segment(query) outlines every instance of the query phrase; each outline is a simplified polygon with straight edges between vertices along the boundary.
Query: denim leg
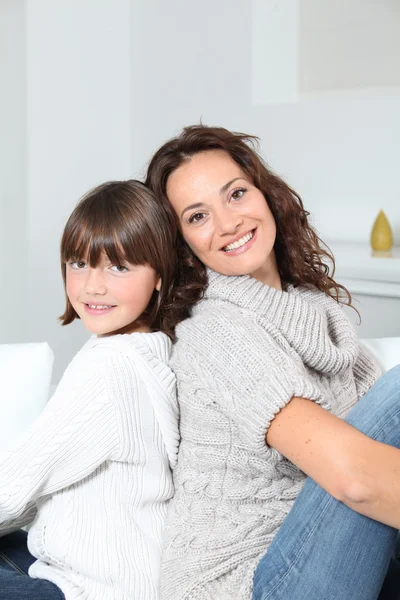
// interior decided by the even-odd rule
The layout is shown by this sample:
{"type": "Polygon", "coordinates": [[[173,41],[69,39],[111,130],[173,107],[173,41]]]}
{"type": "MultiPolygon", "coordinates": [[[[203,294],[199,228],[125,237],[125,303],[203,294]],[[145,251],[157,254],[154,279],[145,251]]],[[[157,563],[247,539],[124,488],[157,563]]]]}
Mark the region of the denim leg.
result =
{"type": "Polygon", "coordinates": [[[27,546],[27,533],[21,529],[15,532],[0,538],[0,567],[13,570],[22,575],[27,575],[29,568],[36,560],[29,552],[27,546]]]}
{"type": "Polygon", "coordinates": [[[36,560],[29,552],[27,546],[27,536],[25,532],[21,531],[16,532],[0,538],[0,600],[65,600],[64,595],[58,587],[49,581],[31,578],[27,574],[29,567],[36,560]]]}
{"type": "Polygon", "coordinates": [[[399,560],[393,557],[390,562],[389,568],[385,578],[378,600],[400,600],[400,564],[399,560]]]}
{"type": "MultiPolygon", "coordinates": [[[[309,478],[268,550],[256,569],[254,580],[253,600],[361,600],[377,600],[391,560],[396,542],[397,530],[359,514],[333,498],[309,478]]],[[[347,421],[371,438],[400,448],[400,366],[386,373],[357,404],[348,415],[347,421]]],[[[387,595],[380,600],[394,600],[398,598],[395,594],[392,581],[390,585],[394,595],[387,595]]],[[[395,568],[392,575],[396,581],[397,577],[395,568]]],[[[400,587],[400,579],[395,586],[400,587]]]]}

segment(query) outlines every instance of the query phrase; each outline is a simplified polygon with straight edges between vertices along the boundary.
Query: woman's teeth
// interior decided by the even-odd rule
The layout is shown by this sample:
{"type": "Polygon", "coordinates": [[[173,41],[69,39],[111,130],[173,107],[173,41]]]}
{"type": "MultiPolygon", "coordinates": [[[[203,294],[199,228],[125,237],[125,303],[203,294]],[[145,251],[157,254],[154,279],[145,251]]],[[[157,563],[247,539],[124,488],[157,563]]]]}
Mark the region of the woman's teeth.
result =
{"type": "Polygon", "coordinates": [[[224,247],[224,251],[227,252],[231,251],[238,248],[242,246],[246,243],[251,239],[253,238],[254,234],[254,232],[250,232],[235,242],[228,245],[224,247]]]}

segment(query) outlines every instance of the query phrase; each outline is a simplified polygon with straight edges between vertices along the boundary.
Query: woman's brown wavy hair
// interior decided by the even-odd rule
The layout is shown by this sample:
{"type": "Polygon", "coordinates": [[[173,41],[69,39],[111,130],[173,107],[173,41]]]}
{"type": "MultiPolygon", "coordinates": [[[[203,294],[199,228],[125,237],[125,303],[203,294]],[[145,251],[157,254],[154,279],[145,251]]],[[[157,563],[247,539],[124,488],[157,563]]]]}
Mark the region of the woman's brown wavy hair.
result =
{"type": "MultiPolygon", "coordinates": [[[[126,261],[135,265],[150,265],[161,278],[161,287],[159,293],[155,290],[144,313],[134,323],[135,327],[147,327],[152,331],[162,330],[174,341],[176,336],[168,318],[173,290],[173,274],[177,260],[175,251],[176,225],[170,210],[165,210],[150,190],[137,180],[106,182],[91,190],[80,200],[70,216],[65,226],[61,242],[61,272],[66,289],[66,265],[71,261],[83,261],[95,268],[99,263],[104,252],[113,264],[122,264],[126,261]]],[[[59,318],[62,325],[66,325],[79,318],[66,294],[66,307],[64,313],[59,318]]],[[[131,332],[133,323],[131,323],[113,334],[131,332]]]]}
{"type": "MultiPolygon", "coordinates": [[[[173,210],[166,193],[167,182],[170,175],[185,162],[198,153],[214,150],[224,151],[238,164],[249,179],[263,194],[276,222],[276,232],[275,251],[279,273],[283,284],[287,284],[312,286],[322,291],[338,302],[351,306],[352,298],[347,289],[334,280],[335,260],[330,250],[320,239],[308,221],[309,213],[305,210],[300,196],[269,168],[257,152],[259,138],[251,135],[232,132],[220,127],[209,127],[201,124],[185,127],[179,135],[163,144],[154,155],[149,164],[145,183],[163,203],[168,209],[173,210]]],[[[178,232],[177,242],[178,262],[177,279],[171,320],[176,324],[188,315],[191,307],[201,298],[207,285],[206,268],[185,242],[182,235],[178,232]]]]}

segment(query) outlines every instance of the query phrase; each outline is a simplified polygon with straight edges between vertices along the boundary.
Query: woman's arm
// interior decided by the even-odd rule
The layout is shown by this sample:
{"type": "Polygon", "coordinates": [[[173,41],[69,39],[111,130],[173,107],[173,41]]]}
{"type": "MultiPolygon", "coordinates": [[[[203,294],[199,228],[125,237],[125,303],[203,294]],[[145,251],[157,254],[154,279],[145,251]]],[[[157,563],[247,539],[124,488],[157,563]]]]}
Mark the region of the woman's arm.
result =
{"type": "Polygon", "coordinates": [[[294,397],[275,417],[272,421],[266,435],[266,443],[277,450],[297,466],[331,495],[357,512],[400,530],[400,450],[371,439],[344,421],[336,417],[314,402],[303,398],[294,397]]]}

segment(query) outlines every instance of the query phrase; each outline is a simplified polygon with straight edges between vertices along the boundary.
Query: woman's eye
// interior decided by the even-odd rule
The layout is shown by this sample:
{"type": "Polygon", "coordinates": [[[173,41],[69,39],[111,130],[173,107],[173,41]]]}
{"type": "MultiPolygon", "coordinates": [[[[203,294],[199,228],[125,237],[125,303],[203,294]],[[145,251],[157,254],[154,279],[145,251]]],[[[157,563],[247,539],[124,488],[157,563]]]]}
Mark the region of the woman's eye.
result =
{"type": "Polygon", "coordinates": [[[189,219],[189,223],[196,223],[200,221],[204,218],[205,214],[200,212],[192,215],[189,219]]]}
{"type": "Polygon", "coordinates": [[[74,269],[82,269],[86,267],[86,262],[82,261],[78,261],[76,260],[74,261],[70,261],[70,266],[74,269]]]}
{"type": "Polygon", "coordinates": [[[239,200],[243,196],[246,191],[246,189],[244,188],[238,188],[233,191],[231,195],[231,199],[235,200],[239,200]]]}
{"type": "Polygon", "coordinates": [[[122,273],[128,271],[128,268],[126,266],[122,265],[113,265],[111,268],[111,269],[120,273],[122,273]]]}

